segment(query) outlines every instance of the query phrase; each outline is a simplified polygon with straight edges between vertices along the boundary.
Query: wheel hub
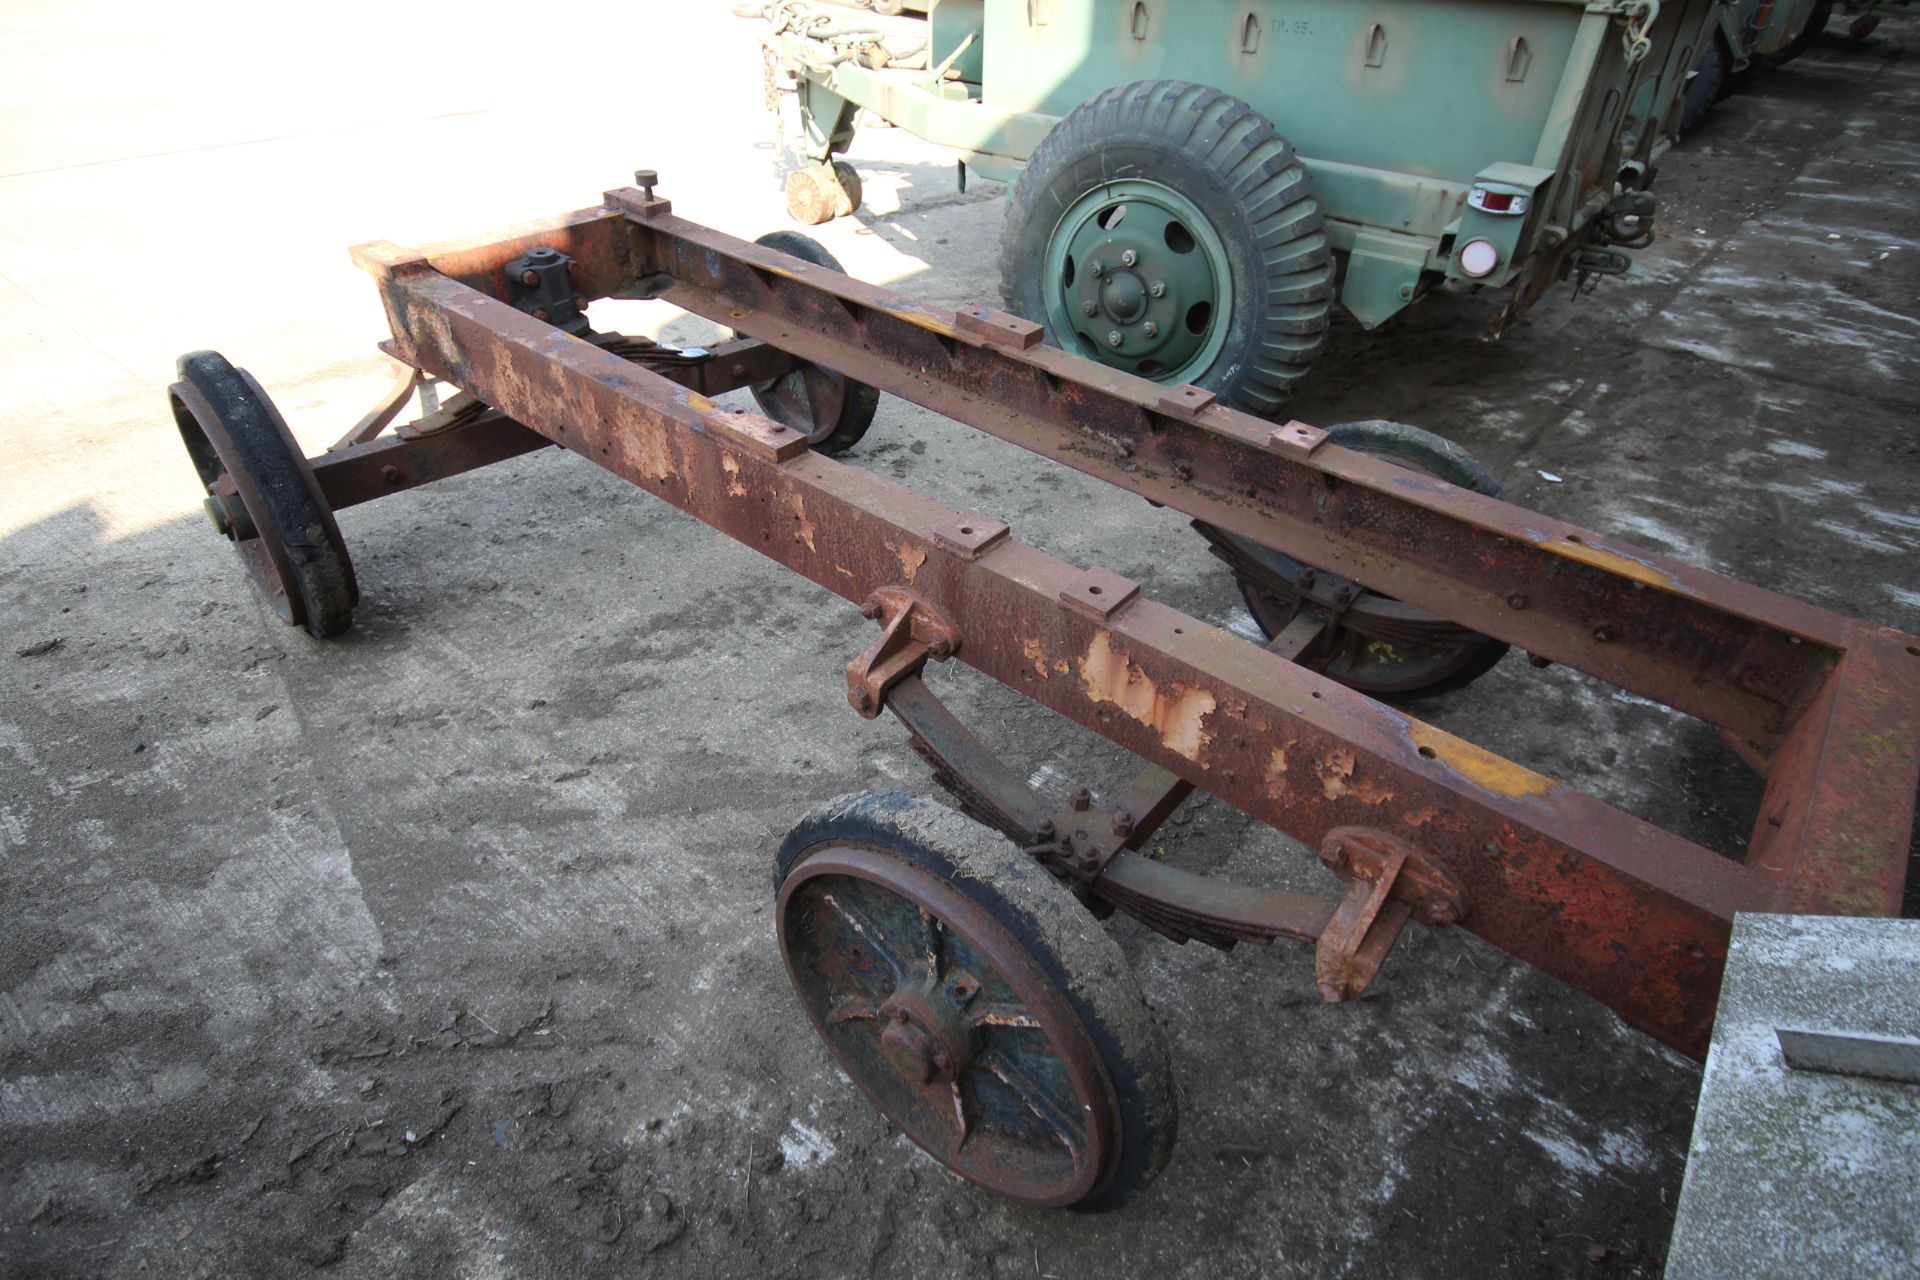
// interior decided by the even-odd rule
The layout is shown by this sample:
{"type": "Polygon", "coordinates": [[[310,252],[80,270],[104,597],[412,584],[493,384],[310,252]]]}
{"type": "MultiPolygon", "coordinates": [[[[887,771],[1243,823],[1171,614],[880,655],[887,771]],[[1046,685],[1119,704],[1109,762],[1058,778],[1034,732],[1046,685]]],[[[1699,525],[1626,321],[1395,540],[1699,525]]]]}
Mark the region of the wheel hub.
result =
{"type": "Polygon", "coordinates": [[[977,1042],[965,1022],[964,1002],[953,998],[978,988],[969,978],[965,983],[951,982],[945,985],[923,983],[898,989],[880,1008],[886,1026],[879,1039],[883,1055],[904,1080],[914,1084],[951,1082],[962,1075],[972,1062],[977,1042]]]}
{"type": "Polygon", "coordinates": [[[1176,191],[1149,181],[1113,183],[1080,199],[1063,218],[1050,242],[1048,268],[1055,291],[1049,302],[1049,320],[1064,340],[1073,335],[1082,352],[1109,364],[1167,382],[1201,377],[1222,347],[1232,289],[1223,246],[1201,212],[1176,191]]]}
{"type": "Polygon", "coordinates": [[[1120,270],[1109,275],[1101,292],[1101,303],[1108,315],[1120,324],[1130,324],[1144,318],[1148,308],[1148,284],[1136,271],[1120,270]]]}

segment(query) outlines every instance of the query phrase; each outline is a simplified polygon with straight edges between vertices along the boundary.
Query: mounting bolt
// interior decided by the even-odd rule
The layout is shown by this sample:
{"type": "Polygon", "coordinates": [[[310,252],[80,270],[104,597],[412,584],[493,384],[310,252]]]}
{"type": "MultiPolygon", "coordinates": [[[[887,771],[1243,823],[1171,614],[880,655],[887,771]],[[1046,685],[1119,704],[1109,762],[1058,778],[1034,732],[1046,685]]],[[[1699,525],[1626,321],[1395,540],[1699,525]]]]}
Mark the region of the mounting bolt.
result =
{"type": "Polygon", "coordinates": [[[1097,854],[1091,851],[1079,853],[1076,861],[1078,868],[1084,872],[1093,872],[1099,867],[1099,858],[1097,854]]]}
{"type": "Polygon", "coordinates": [[[1506,602],[1509,607],[1515,610],[1521,610],[1527,606],[1528,600],[1524,594],[1516,592],[1507,596],[1506,602]]]}
{"type": "Polygon", "coordinates": [[[1097,305],[1092,301],[1084,301],[1081,305],[1082,314],[1089,317],[1094,316],[1097,312],[1097,305]]]}
{"type": "Polygon", "coordinates": [[[1190,481],[1193,477],[1193,468],[1189,465],[1182,463],[1175,466],[1174,471],[1178,479],[1182,481],[1190,481]]]}
{"type": "Polygon", "coordinates": [[[532,286],[539,284],[539,276],[538,272],[530,268],[521,273],[521,282],[525,285],[532,286]]]}
{"type": "Polygon", "coordinates": [[[1166,289],[1164,282],[1155,280],[1148,285],[1148,291],[1151,297],[1158,298],[1164,296],[1166,289]]]}
{"type": "Polygon", "coordinates": [[[1135,266],[1138,261],[1138,255],[1133,249],[1127,249],[1122,253],[1121,260],[1123,265],[1129,267],[1135,266]]]}
{"type": "Polygon", "coordinates": [[[877,619],[883,611],[880,602],[876,600],[869,600],[862,604],[861,611],[862,616],[868,619],[877,619]]]}
{"type": "Polygon", "coordinates": [[[1433,927],[1448,927],[1457,922],[1459,915],[1457,908],[1452,902],[1442,902],[1434,906],[1428,913],[1430,922],[1433,927]]]}
{"type": "Polygon", "coordinates": [[[533,318],[540,321],[547,321],[551,318],[548,310],[544,308],[537,308],[531,313],[533,318]]]}
{"type": "Polygon", "coordinates": [[[1107,268],[1101,260],[1096,259],[1089,263],[1087,270],[1090,275],[1095,278],[1101,277],[1107,268]]]}
{"type": "Polygon", "coordinates": [[[1110,346],[1118,347],[1122,342],[1122,335],[1117,329],[1109,333],[1108,338],[1108,342],[1110,346]]]}
{"type": "Polygon", "coordinates": [[[927,646],[930,657],[936,661],[945,661],[952,655],[953,647],[950,641],[944,637],[935,637],[927,646]]]}
{"type": "Polygon", "coordinates": [[[1040,823],[1035,833],[1039,841],[1044,842],[1053,839],[1056,833],[1056,826],[1050,818],[1040,823]]]}
{"type": "Polygon", "coordinates": [[[1333,841],[1322,850],[1322,859],[1325,865],[1331,869],[1337,870],[1345,866],[1347,862],[1347,852],[1343,843],[1339,841],[1333,841]]]}
{"type": "Polygon", "coordinates": [[[1298,585],[1301,590],[1309,590],[1314,586],[1317,580],[1317,573],[1311,568],[1305,568],[1300,576],[1298,585]]]}
{"type": "Polygon", "coordinates": [[[635,182],[642,190],[644,197],[650,201],[654,199],[654,188],[658,178],[657,172],[649,169],[635,170],[634,176],[635,182]]]}
{"type": "Polygon", "coordinates": [[[1617,634],[1615,628],[1608,624],[1603,624],[1593,629],[1592,633],[1593,639],[1598,642],[1605,643],[1610,642],[1616,638],[1617,634]]]}
{"type": "Polygon", "coordinates": [[[1076,786],[1070,794],[1069,799],[1069,807],[1076,812],[1088,810],[1091,802],[1091,792],[1086,786],[1076,786]]]}
{"type": "Polygon", "coordinates": [[[383,466],[381,473],[383,479],[387,484],[396,486],[401,484],[405,478],[401,468],[392,464],[383,466]]]}
{"type": "Polygon", "coordinates": [[[1149,320],[1144,323],[1143,328],[1143,333],[1146,338],[1151,339],[1157,337],[1158,331],[1158,325],[1153,321],[1149,320]]]}
{"type": "Polygon", "coordinates": [[[1134,814],[1122,808],[1114,813],[1112,821],[1112,833],[1117,837],[1125,838],[1131,834],[1135,825],[1134,814]]]}

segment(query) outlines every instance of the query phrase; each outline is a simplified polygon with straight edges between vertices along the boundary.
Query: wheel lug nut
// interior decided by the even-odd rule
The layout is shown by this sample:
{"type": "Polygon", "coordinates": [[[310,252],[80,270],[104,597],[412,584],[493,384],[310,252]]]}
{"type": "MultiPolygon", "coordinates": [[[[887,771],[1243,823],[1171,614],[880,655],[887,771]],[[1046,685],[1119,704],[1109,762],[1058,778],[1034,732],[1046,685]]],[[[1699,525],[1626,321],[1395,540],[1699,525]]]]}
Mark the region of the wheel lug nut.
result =
{"type": "Polygon", "coordinates": [[[1148,289],[1149,293],[1152,297],[1157,298],[1164,296],[1166,289],[1164,282],[1160,281],[1154,281],[1149,284],[1148,289]]]}
{"type": "Polygon", "coordinates": [[[1081,305],[1082,314],[1089,317],[1095,316],[1097,309],[1096,304],[1091,301],[1084,301],[1081,305]]]}
{"type": "Polygon", "coordinates": [[[1131,267],[1137,263],[1138,259],[1137,253],[1133,249],[1128,249],[1123,252],[1121,260],[1124,266],[1131,267]]]}
{"type": "Polygon", "coordinates": [[[1087,269],[1089,274],[1095,278],[1101,277],[1105,271],[1105,265],[1101,260],[1096,259],[1089,264],[1087,269]]]}
{"type": "Polygon", "coordinates": [[[1118,347],[1122,341],[1122,336],[1120,332],[1116,330],[1110,332],[1108,336],[1108,342],[1110,346],[1118,347]]]}
{"type": "Polygon", "coordinates": [[[1151,339],[1157,336],[1158,330],[1157,324],[1152,321],[1147,321],[1143,327],[1143,332],[1145,337],[1151,339]]]}

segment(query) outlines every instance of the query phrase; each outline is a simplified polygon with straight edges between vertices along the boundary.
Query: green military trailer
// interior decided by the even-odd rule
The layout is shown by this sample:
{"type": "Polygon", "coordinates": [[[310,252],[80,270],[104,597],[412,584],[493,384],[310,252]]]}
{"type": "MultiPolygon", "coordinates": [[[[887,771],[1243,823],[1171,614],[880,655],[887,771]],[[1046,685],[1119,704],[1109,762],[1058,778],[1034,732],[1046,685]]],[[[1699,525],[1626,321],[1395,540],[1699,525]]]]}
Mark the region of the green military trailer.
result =
{"type": "Polygon", "coordinates": [[[927,16],[891,16],[796,0],[767,6],[769,72],[798,90],[804,163],[788,176],[789,211],[812,224],[858,207],[858,177],[844,161],[860,108],[961,154],[961,169],[1012,182],[1000,262],[1005,305],[1044,326],[1051,341],[1127,371],[1168,383],[1193,383],[1253,412],[1274,412],[1317,355],[1336,304],[1373,329],[1444,281],[1509,290],[1496,332],[1561,278],[1626,272],[1629,250],[1651,241],[1654,203],[1646,189],[1675,132],[1678,108],[1715,0],[933,0],[927,16]]]}

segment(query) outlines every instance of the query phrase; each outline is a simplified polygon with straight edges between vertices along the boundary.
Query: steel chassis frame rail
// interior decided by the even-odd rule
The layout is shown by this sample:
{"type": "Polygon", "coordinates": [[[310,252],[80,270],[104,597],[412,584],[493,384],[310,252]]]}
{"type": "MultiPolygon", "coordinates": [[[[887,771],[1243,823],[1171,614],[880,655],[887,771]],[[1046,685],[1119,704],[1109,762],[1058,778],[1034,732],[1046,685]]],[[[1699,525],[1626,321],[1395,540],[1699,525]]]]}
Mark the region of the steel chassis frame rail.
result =
{"type": "Polygon", "coordinates": [[[1321,990],[1334,999],[1362,987],[1406,918],[1453,923],[1610,1005],[1627,1023],[1692,1056],[1704,1055],[1734,911],[1899,914],[1920,772],[1920,639],[1726,579],[1336,446],[1312,426],[1270,423],[1226,408],[1198,387],[1163,387],[1041,345],[1038,326],[980,306],[946,312],[677,218],[649,188],[609,191],[602,205],[484,238],[409,251],[381,241],[353,252],[378,283],[394,337],[381,347],[417,372],[460,386],[481,409],[385,438],[379,409],[311,469],[335,509],[552,443],[576,452],[852,602],[883,624],[882,640],[849,667],[849,700],[869,718],[890,707],[967,809],[1072,873],[1089,903],[1122,906],[1176,938],[1319,940],[1321,990]],[[1152,601],[1109,570],[1073,566],[1019,541],[991,516],[954,511],[864,470],[810,452],[802,435],[754,413],[717,407],[707,395],[766,380],[803,361],[849,376],[1192,516],[1714,724],[1767,782],[1744,864],[1694,844],[1289,662],[1314,628],[1262,648],[1152,601]],[[953,657],[1132,751],[1152,767],[1097,812],[1084,789],[1054,814],[938,705],[915,676],[924,660],[953,657]],[[1196,786],[1311,845],[1353,886],[1345,904],[1210,884],[1130,852],[1196,786]],[[659,298],[730,327],[742,337],[672,378],[536,318],[505,269],[534,248],[561,252],[577,299],[659,298]]]}

